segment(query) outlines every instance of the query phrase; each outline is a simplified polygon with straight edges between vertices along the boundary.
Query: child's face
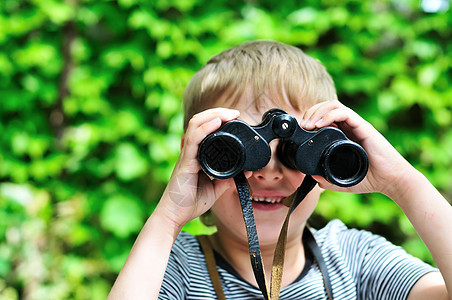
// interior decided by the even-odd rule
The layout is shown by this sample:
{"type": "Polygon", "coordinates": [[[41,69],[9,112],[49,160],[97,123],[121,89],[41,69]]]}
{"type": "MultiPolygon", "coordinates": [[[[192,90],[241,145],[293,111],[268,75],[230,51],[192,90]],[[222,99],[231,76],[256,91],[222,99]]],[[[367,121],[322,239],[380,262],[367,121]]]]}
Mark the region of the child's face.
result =
{"type": "MultiPolygon", "coordinates": [[[[253,200],[256,198],[261,201],[253,201],[253,210],[261,246],[275,244],[288,211],[287,207],[277,202],[295,192],[300,185],[305,175],[298,171],[287,168],[276,158],[276,147],[279,141],[275,140],[270,143],[272,151],[272,158],[266,167],[258,171],[254,171],[248,181],[251,187],[253,200]],[[275,201],[275,203],[266,203],[266,200],[275,201]]],[[[246,241],[246,234],[236,187],[232,186],[219,198],[211,209],[219,231],[230,234],[246,241]]],[[[317,205],[321,189],[317,186],[307,196],[293,213],[289,225],[288,238],[301,238],[305,223],[317,205]]],[[[245,93],[236,106],[231,108],[237,109],[241,112],[240,119],[253,126],[260,122],[263,114],[268,110],[275,107],[270,98],[264,100],[258,109],[245,93]]],[[[296,111],[288,106],[281,108],[300,121],[304,112],[296,111]]]]}

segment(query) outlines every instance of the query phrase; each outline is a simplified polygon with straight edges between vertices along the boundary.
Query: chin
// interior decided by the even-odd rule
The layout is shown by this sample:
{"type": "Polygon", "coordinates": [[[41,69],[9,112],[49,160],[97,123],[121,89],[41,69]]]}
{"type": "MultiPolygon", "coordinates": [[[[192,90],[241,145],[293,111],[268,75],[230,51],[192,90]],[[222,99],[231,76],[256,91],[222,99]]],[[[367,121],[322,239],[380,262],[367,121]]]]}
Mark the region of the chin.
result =
{"type": "Polygon", "coordinates": [[[277,222],[272,222],[274,223],[265,223],[267,224],[258,223],[256,224],[259,241],[260,245],[261,245],[272,244],[270,245],[276,244],[281,231],[282,225],[282,221],[281,223],[277,222]]]}

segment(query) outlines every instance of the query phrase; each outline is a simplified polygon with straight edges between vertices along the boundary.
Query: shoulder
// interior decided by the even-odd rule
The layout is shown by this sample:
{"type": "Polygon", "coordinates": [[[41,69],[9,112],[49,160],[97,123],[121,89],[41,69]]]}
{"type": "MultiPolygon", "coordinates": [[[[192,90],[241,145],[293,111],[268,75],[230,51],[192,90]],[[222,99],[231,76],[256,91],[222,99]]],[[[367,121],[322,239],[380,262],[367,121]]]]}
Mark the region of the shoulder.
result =
{"type": "Polygon", "coordinates": [[[361,230],[347,227],[342,221],[336,219],[331,221],[323,228],[319,230],[312,230],[317,242],[321,248],[327,248],[333,250],[352,252],[360,252],[367,251],[371,249],[381,249],[385,247],[404,251],[401,248],[394,245],[381,236],[365,230],[361,230]]]}
{"type": "Polygon", "coordinates": [[[361,271],[363,267],[382,268],[387,268],[396,264],[401,263],[409,265],[417,265],[423,268],[427,266],[420,260],[410,255],[401,247],[393,244],[383,237],[365,230],[353,229],[348,228],[345,224],[338,220],[333,220],[320,230],[313,230],[316,240],[324,255],[329,259],[339,259],[355,272],[361,271]]]}
{"type": "Polygon", "coordinates": [[[350,229],[339,220],[333,220],[322,229],[313,231],[332,277],[348,278],[355,286],[358,297],[368,299],[393,299],[388,295],[398,295],[399,299],[404,299],[408,294],[411,288],[420,277],[435,269],[416,258],[410,255],[401,247],[394,245],[383,237],[364,230],[350,229]]]}
{"type": "Polygon", "coordinates": [[[375,235],[365,230],[361,230],[357,229],[349,228],[341,221],[337,219],[333,219],[335,220],[330,221],[326,226],[320,229],[311,229],[316,238],[317,242],[333,238],[338,238],[352,236],[364,236],[371,237],[369,236],[380,237],[377,235],[375,235]]]}
{"type": "Polygon", "coordinates": [[[170,256],[170,262],[172,261],[176,263],[180,268],[190,268],[190,265],[195,264],[204,264],[205,260],[198,241],[196,237],[186,232],[181,232],[176,239],[171,251],[170,256]]]}
{"type": "Polygon", "coordinates": [[[209,276],[206,266],[204,257],[196,237],[186,232],[181,232],[178,236],[172,248],[167,267],[160,292],[159,299],[201,299],[196,296],[200,293],[204,294],[203,299],[214,299],[215,294],[210,282],[206,280],[209,276]]]}
{"type": "Polygon", "coordinates": [[[315,236],[316,240],[318,241],[323,240],[327,237],[331,235],[331,234],[336,235],[339,233],[344,232],[349,230],[345,224],[341,221],[337,219],[333,219],[335,220],[330,221],[326,226],[320,229],[311,228],[311,230],[315,236]]]}
{"type": "Polygon", "coordinates": [[[173,246],[172,251],[173,252],[180,253],[178,252],[185,253],[201,253],[200,251],[200,247],[196,237],[187,232],[181,232],[176,239],[176,240],[173,246]]]}

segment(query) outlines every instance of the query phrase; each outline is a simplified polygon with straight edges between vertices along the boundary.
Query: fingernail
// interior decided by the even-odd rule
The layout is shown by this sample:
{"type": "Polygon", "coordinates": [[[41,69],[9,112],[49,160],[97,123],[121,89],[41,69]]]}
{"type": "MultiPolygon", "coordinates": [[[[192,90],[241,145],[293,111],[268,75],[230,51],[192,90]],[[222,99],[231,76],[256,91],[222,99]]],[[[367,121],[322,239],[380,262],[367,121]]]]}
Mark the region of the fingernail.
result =
{"type": "Polygon", "coordinates": [[[219,123],[221,123],[221,119],[219,117],[217,117],[213,119],[208,123],[214,124],[219,123]]]}
{"type": "Polygon", "coordinates": [[[234,118],[240,115],[240,111],[239,110],[231,109],[228,114],[231,118],[234,118]]]}
{"type": "Polygon", "coordinates": [[[320,127],[323,123],[323,119],[318,120],[314,125],[317,127],[320,127]]]}

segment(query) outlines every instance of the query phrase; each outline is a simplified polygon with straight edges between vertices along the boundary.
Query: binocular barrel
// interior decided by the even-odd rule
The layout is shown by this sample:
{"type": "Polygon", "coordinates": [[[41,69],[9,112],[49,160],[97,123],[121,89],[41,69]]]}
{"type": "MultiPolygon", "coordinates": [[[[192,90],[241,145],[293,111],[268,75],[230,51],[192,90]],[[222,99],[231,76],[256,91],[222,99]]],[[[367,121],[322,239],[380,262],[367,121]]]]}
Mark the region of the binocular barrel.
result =
{"type": "Polygon", "coordinates": [[[202,168],[208,176],[218,179],[226,179],[231,178],[238,174],[243,168],[245,161],[245,147],[238,137],[227,132],[218,132],[206,138],[202,143],[198,154],[198,158],[202,168]]]}

